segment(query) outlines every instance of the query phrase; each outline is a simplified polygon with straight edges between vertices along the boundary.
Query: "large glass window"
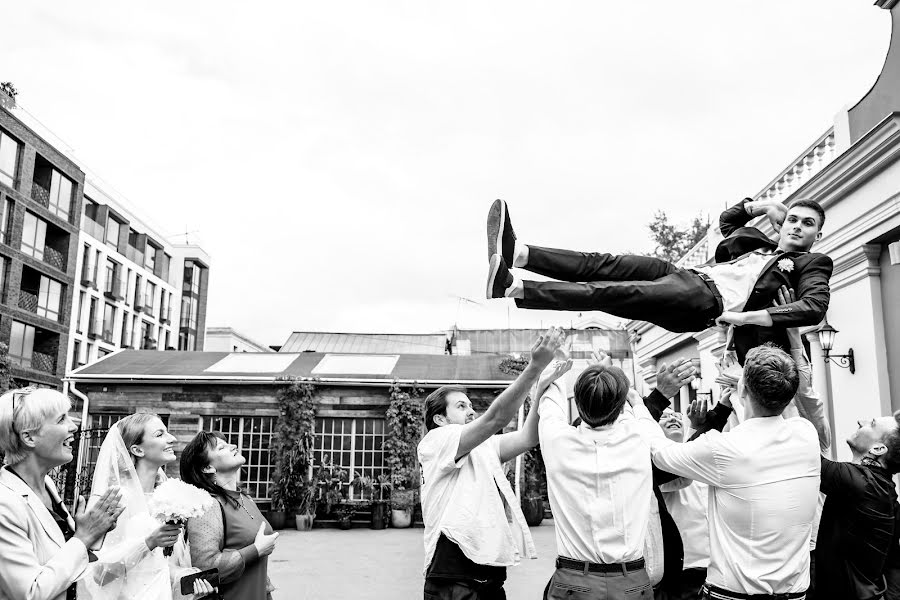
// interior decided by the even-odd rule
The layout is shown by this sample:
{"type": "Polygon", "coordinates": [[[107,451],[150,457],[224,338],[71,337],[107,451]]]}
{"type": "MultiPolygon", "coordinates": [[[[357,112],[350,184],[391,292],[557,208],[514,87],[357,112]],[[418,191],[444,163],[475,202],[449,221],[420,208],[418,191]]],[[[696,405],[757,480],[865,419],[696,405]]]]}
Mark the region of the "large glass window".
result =
{"type": "Polygon", "coordinates": [[[35,328],[16,321],[12,321],[9,351],[10,362],[23,366],[30,367],[32,359],[35,333],[35,328]]]}
{"type": "Polygon", "coordinates": [[[71,207],[73,188],[73,182],[56,170],[52,171],[49,205],[50,211],[68,221],[71,207]]]}
{"type": "Polygon", "coordinates": [[[30,212],[26,212],[23,225],[21,252],[43,261],[45,245],[47,223],[38,218],[30,212]]]}
{"type": "Polygon", "coordinates": [[[152,314],[154,305],[154,301],[156,292],[156,284],[148,281],[145,286],[144,305],[147,312],[152,314]]]}
{"type": "Polygon", "coordinates": [[[17,168],[20,144],[0,129],[0,183],[3,183],[10,187],[14,187],[17,174],[17,168]]]}
{"type": "Polygon", "coordinates": [[[123,311],[122,325],[121,332],[121,346],[130,346],[132,341],[131,340],[131,330],[129,326],[130,320],[128,312],[123,311]]]}
{"type": "Polygon", "coordinates": [[[2,210],[2,214],[0,214],[0,242],[4,243],[8,243],[12,225],[12,221],[14,210],[14,204],[10,199],[6,199],[3,203],[2,210]]]}
{"type": "MultiPolygon", "coordinates": [[[[322,464],[326,456],[336,465],[348,471],[350,482],[355,477],[354,473],[365,475],[375,478],[390,471],[385,465],[383,447],[385,434],[384,429],[385,423],[383,418],[347,418],[325,417],[316,419],[315,444],[314,453],[316,465],[322,464]]],[[[362,499],[361,493],[356,491],[347,483],[350,499],[362,499]]]]}
{"type": "Polygon", "coordinates": [[[117,250],[118,246],[121,224],[113,218],[109,216],[107,223],[105,239],[106,244],[117,250]]]}
{"type": "Polygon", "coordinates": [[[116,295],[117,297],[121,295],[121,282],[119,279],[119,272],[120,268],[119,264],[114,261],[107,259],[105,267],[105,292],[107,293],[116,295]]]}
{"type": "Polygon", "coordinates": [[[79,291],[79,298],[77,307],[77,311],[75,315],[76,332],[80,333],[83,332],[82,320],[83,316],[83,310],[85,299],[86,293],[83,291],[79,291]]]}
{"type": "Polygon", "coordinates": [[[77,368],[82,364],[80,359],[81,351],[81,343],[79,340],[75,340],[73,344],[73,352],[71,368],[73,370],[77,368]]]}
{"type": "Polygon", "coordinates": [[[156,256],[158,249],[152,245],[148,244],[146,250],[145,261],[144,265],[150,272],[155,272],[156,256]]]}
{"type": "Polygon", "coordinates": [[[258,501],[269,501],[269,488],[274,469],[269,451],[276,418],[268,416],[244,417],[217,417],[205,417],[204,430],[221,432],[229,443],[235,444],[247,461],[242,474],[241,483],[251,497],[258,501]]]}
{"type": "Polygon", "coordinates": [[[103,321],[103,332],[102,336],[104,340],[109,343],[112,343],[113,337],[113,332],[115,323],[116,309],[113,305],[105,302],[103,321]]]}
{"type": "Polygon", "coordinates": [[[59,315],[62,298],[62,284],[45,276],[41,276],[38,300],[37,314],[55,321],[59,321],[59,315]]]}

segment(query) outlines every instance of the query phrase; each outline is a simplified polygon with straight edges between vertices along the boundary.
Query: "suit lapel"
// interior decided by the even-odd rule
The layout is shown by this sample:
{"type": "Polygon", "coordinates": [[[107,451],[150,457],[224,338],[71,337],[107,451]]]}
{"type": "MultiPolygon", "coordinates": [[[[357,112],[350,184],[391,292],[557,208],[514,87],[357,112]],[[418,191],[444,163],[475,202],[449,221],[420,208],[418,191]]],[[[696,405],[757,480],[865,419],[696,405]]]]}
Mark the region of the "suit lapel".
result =
{"type": "Polygon", "coordinates": [[[65,539],[59,527],[50,512],[35,492],[16,475],[10,472],[4,467],[0,473],[0,480],[5,485],[24,498],[29,508],[41,524],[46,534],[50,538],[60,547],[65,544],[65,539]]]}
{"type": "Polygon", "coordinates": [[[777,262],[783,259],[788,259],[796,266],[795,260],[798,254],[797,252],[783,252],[779,254],[774,254],[772,258],[767,262],[756,282],[753,289],[765,288],[765,279],[777,262]]]}
{"type": "Polygon", "coordinates": [[[63,502],[59,495],[55,484],[51,478],[47,477],[45,482],[48,492],[55,503],[59,504],[66,516],[66,520],[72,532],[76,531],[76,526],[73,517],[63,502]]]}

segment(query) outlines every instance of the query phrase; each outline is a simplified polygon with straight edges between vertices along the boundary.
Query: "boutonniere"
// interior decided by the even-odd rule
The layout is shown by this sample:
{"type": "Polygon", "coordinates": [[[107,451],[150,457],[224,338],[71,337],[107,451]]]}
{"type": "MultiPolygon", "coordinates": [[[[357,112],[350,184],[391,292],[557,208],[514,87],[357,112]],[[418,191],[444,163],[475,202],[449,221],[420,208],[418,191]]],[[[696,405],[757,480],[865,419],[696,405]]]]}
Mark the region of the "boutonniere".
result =
{"type": "Polygon", "coordinates": [[[785,272],[790,272],[794,270],[794,262],[789,258],[783,258],[776,263],[779,269],[785,272]]]}

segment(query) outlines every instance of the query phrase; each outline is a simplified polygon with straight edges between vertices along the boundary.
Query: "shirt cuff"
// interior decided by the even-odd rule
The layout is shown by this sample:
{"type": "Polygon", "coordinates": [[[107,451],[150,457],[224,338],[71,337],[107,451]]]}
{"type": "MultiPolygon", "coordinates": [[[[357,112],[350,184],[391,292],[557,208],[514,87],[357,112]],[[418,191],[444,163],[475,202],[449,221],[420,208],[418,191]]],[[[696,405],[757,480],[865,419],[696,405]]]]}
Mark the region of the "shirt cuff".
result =
{"type": "Polygon", "coordinates": [[[255,544],[251,544],[237,551],[244,562],[245,565],[255,563],[259,558],[258,551],[255,544]]]}

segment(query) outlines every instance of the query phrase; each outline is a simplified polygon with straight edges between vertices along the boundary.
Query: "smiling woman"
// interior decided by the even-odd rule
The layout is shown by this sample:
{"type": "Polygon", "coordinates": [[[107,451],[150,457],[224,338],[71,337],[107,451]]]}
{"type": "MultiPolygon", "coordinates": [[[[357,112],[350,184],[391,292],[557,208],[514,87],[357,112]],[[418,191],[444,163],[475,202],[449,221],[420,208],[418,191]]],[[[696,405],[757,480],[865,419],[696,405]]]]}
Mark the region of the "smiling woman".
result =
{"type": "Polygon", "coordinates": [[[121,511],[118,492],[112,488],[86,513],[77,510],[74,520],[61,501],[52,481],[47,475],[49,470],[72,461],[72,442],[77,428],[68,415],[70,403],[67,397],[55,390],[24,388],[0,395],[0,449],[6,456],[6,465],[0,471],[0,557],[0,599],[25,598],[61,600],[75,597],[74,581],[88,564],[88,549],[110,529],[121,511]]]}

